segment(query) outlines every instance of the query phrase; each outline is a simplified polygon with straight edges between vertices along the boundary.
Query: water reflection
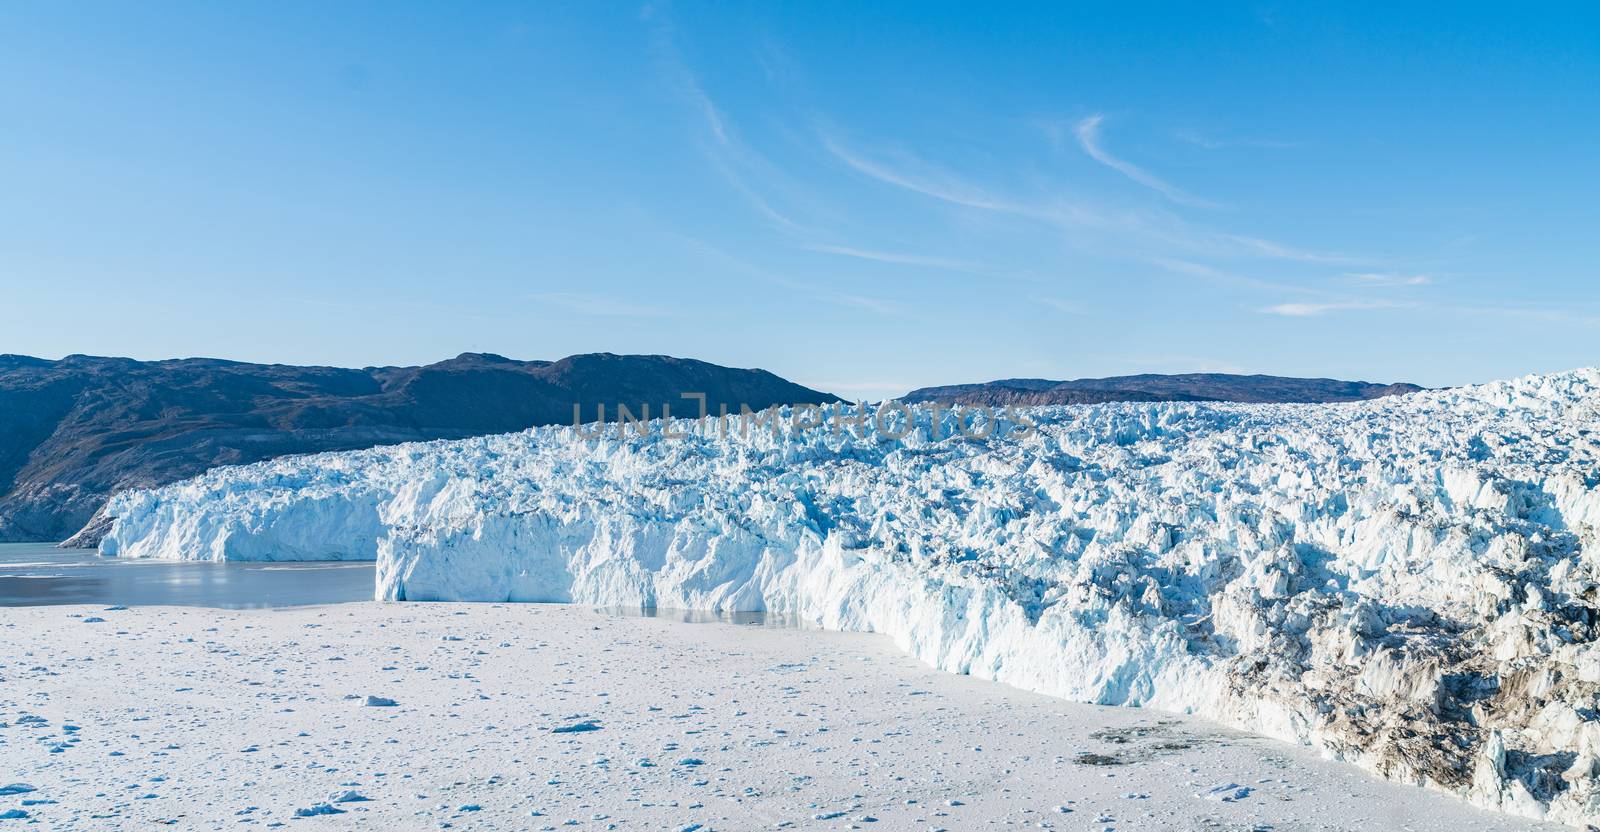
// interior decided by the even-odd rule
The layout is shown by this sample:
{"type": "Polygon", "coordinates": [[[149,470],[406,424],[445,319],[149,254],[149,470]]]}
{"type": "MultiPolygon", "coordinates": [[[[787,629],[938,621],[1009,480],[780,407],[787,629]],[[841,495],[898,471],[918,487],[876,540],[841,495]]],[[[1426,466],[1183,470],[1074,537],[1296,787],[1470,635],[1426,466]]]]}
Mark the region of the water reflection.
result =
{"type": "Polygon", "coordinates": [[[370,600],[374,597],[374,565],[369,562],[243,563],[189,562],[102,558],[92,551],[59,549],[50,544],[0,544],[0,607],[62,604],[175,605],[238,608],[276,607],[370,600]]]}

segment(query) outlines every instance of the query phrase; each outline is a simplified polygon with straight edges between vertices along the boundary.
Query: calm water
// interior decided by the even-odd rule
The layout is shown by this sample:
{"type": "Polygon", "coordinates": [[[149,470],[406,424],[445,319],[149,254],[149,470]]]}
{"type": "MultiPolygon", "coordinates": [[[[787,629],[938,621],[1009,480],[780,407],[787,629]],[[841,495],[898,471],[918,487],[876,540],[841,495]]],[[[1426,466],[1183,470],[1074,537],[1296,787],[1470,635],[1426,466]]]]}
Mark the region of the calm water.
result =
{"type": "MultiPolygon", "coordinates": [[[[372,562],[226,563],[104,558],[91,551],[60,549],[53,544],[0,544],[0,607],[62,604],[173,605],[230,608],[282,607],[373,600],[376,568],[372,562]]],[[[789,628],[808,626],[787,616],[761,612],[715,612],[649,608],[603,607],[598,610],[611,615],[655,617],[691,623],[722,623],[789,628]]]]}
{"type": "Polygon", "coordinates": [[[0,544],[0,607],[59,604],[178,605],[229,608],[275,607],[371,600],[374,594],[374,564],[357,562],[289,563],[218,563],[102,558],[92,551],[60,549],[51,544],[0,544]]]}

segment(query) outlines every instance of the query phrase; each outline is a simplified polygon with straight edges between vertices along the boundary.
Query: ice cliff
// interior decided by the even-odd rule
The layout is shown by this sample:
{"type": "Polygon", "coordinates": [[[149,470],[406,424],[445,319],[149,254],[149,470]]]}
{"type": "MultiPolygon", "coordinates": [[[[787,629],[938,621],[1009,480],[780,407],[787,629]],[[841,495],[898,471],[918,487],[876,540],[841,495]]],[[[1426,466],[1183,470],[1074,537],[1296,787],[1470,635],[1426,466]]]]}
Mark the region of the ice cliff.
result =
{"type": "Polygon", "coordinates": [[[681,436],[612,427],[599,439],[572,428],[291,458],[215,471],[168,487],[116,496],[102,553],[129,557],[288,559],[377,557],[377,597],[398,600],[552,601],[715,610],[774,610],[837,629],[881,631],[930,664],[1076,700],[1192,711],[1246,729],[1314,745],[1389,777],[1448,790],[1490,808],[1576,824],[1600,822],[1600,622],[1600,370],[1592,369],[1344,405],[1125,404],[1031,409],[981,438],[954,436],[954,415],[917,411],[918,427],[899,439],[907,413],[897,410],[855,425],[846,410],[764,421],[677,423],[681,436]]]}

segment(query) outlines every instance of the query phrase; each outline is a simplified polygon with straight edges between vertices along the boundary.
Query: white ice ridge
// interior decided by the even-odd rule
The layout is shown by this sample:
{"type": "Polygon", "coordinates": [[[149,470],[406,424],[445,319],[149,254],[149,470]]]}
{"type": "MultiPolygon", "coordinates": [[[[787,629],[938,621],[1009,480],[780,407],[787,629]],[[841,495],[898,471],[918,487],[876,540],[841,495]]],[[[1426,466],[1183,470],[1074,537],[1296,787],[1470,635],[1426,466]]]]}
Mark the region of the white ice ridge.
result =
{"type": "Polygon", "coordinates": [[[782,612],[835,629],[880,631],[929,664],[1075,700],[1189,711],[1275,737],[1310,743],[1389,777],[1445,789],[1493,809],[1578,824],[1600,822],[1600,652],[1595,649],[1600,598],[1600,370],[1590,369],[1345,405],[1122,404],[1029,409],[1037,428],[933,441],[923,429],[892,441],[878,423],[766,428],[693,433],[587,437],[570,428],[299,457],[213,471],[184,483],[117,496],[102,553],[132,557],[239,559],[378,558],[377,597],[398,600],[559,601],[599,605],[782,612]]]}

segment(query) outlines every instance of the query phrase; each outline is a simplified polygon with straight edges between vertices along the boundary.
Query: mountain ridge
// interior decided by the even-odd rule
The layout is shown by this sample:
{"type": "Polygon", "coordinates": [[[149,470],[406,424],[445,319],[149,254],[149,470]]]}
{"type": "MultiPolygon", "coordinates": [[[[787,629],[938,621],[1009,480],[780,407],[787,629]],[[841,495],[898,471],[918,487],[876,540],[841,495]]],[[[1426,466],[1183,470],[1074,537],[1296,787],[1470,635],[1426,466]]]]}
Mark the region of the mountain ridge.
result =
{"type": "Polygon", "coordinates": [[[832,402],[836,397],[792,383],[764,370],[732,368],[665,355],[578,354],[554,361],[522,361],[488,353],[466,353],[429,365],[350,368],[262,364],[201,357],[152,361],[76,354],[53,360],[10,354],[0,355],[0,541],[57,541],[83,530],[72,542],[92,546],[100,530],[88,527],[111,494],[130,488],[157,486],[192,476],[218,465],[246,463],[286,455],[517,431],[537,425],[571,423],[575,404],[592,421],[598,405],[648,407],[657,415],[665,404],[685,415],[697,415],[699,403],[679,397],[684,392],[706,393],[708,408],[832,402]]]}
{"type": "Polygon", "coordinates": [[[1256,403],[1326,403],[1356,401],[1421,391],[1426,388],[1410,383],[1379,383],[1321,378],[1303,378],[1257,374],[1189,373],[1185,374],[1148,374],[1067,380],[1016,378],[985,382],[920,388],[904,394],[902,401],[993,406],[1021,406],[1104,403],[1122,401],[1202,401],[1256,403]]]}

